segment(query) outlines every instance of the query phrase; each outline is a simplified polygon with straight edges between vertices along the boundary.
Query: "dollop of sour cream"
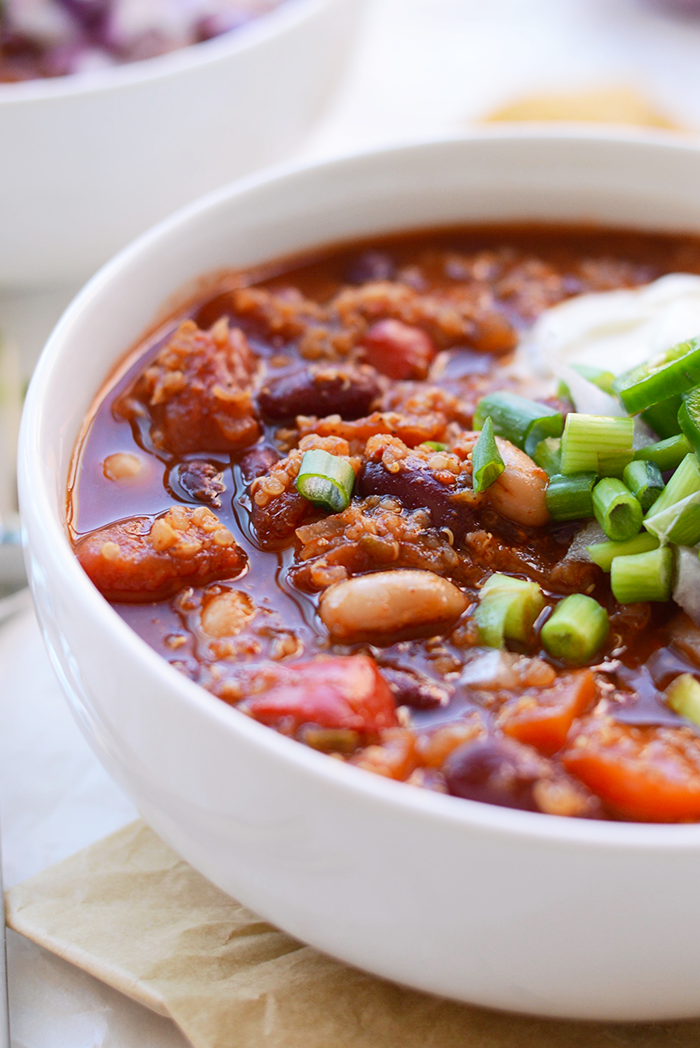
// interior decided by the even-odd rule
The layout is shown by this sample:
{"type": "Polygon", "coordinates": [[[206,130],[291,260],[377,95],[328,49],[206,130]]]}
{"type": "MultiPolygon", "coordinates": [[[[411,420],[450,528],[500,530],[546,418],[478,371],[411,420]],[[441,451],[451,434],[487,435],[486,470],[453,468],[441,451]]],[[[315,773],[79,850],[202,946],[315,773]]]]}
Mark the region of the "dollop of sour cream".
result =
{"type": "MultiPolygon", "coordinates": [[[[700,276],[678,273],[667,275],[649,284],[634,289],[579,295],[545,311],[517,348],[513,363],[516,375],[524,387],[548,387],[547,392],[552,393],[555,378],[570,379],[572,364],[584,364],[618,374],[642,363],[682,341],[700,335],[700,276]]],[[[604,401],[598,413],[619,414],[621,410],[617,401],[607,397],[616,410],[604,411],[604,401]]],[[[578,410],[588,410],[577,403],[578,410]]]]}

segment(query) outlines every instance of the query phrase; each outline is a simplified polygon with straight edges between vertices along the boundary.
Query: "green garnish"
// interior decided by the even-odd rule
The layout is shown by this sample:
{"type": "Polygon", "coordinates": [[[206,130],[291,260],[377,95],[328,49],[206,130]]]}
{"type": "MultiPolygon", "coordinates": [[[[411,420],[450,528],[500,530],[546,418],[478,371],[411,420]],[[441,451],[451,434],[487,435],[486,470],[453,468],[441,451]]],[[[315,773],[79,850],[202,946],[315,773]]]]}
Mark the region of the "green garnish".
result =
{"type": "Polygon", "coordinates": [[[650,461],[655,463],[662,473],[677,468],[686,456],[694,450],[684,434],[678,434],[653,444],[637,449],[634,455],[634,460],[650,461]]]}
{"type": "Polygon", "coordinates": [[[592,561],[600,567],[606,573],[610,572],[613,560],[617,557],[649,552],[659,547],[659,538],[643,530],[637,535],[630,539],[618,542],[610,541],[596,543],[586,547],[588,553],[592,561]]]}
{"type": "Polygon", "coordinates": [[[506,639],[523,642],[528,639],[534,623],[545,604],[543,593],[537,583],[516,578],[501,574],[493,574],[484,585],[479,596],[479,604],[474,614],[481,643],[490,647],[502,648],[506,639]]]}
{"type": "Polygon", "coordinates": [[[678,714],[700,727],[700,683],[689,673],[684,673],[673,680],[666,690],[666,700],[669,706],[678,714]]]}
{"type": "Polygon", "coordinates": [[[624,541],[631,538],[638,533],[642,525],[643,515],[640,503],[623,483],[617,478],[607,477],[598,482],[593,491],[593,511],[596,519],[608,538],[613,541],[624,541]]]}
{"type": "Polygon", "coordinates": [[[320,449],[314,449],[304,453],[296,483],[297,491],[311,503],[332,513],[342,512],[349,504],[356,476],[352,467],[345,459],[320,449]]]}
{"type": "Polygon", "coordinates": [[[680,545],[694,546],[700,539],[700,465],[694,454],[687,454],[654,504],[644,520],[644,528],[659,537],[662,542],[673,542],[680,545]]]}
{"type": "Polygon", "coordinates": [[[671,595],[673,564],[673,550],[668,546],[662,546],[652,551],[624,556],[617,556],[613,559],[611,569],[611,588],[616,600],[623,604],[652,601],[659,602],[669,601],[671,595]]]}
{"type": "Polygon", "coordinates": [[[473,490],[480,493],[485,490],[503,473],[505,466],[495,440],[491,418],[487,416],[485,420],[472,454],[473,476],[473,490]]]}
{"type": "Polygon", "coordinates": [[[548,437],[539,442],[532,456],[534,462],[543,469],[551,477],[561,472],[561,438],[548,437]]]}
{"type": "Polygon", "coordinates": [[[593,502],[592,493],[596,480],[596,473],[589,472],[566,476],[559,474],[555,475],[550,478],[546,493],[546,503],[548,511],[552,519],[560,521],[566,520],[588,518],[593,516],[593,502]]]}
{"type": "Polygon", "coordinates": [[[557,437],[561,435],[563,426],[563,416],[555,409],[506,391],[489,394],[480,400],[475,413],[473,423],[475,429],[481,429],[487,417],[491,418],[495,433],[525,451],[528,455],[532,455],[540,442],[548,436],[557,437]]]}
{"type": "Polygon", "coordinates": [[[609,631],[609,622],[607,612],[595,599],[582,594],[572,594],[559,603],[550,617],[544,624],[540,632],[541,641],[545,649],[551,656],[571,665],[582,665],[589,661],[603,645],[607,639],[609,631]]]}
{"type": "Polygon", "coordinates": [[[620,476],[633,457],[634,420],[630,418],[621,418],[585,414],[572,412],[567,415],[562,440],[561,472],[565,475],[588,472],[593,472],[602,477],[620,476]]]}
{"type": "Polygon", "coordinates": [[[629,464],[623,472],[623,480],[626,486],[638,500],[644,512],[648,511],[664,490],[664,484],[660,469],[656,464],[649,460],[636,460],[629,464]]]}
{"type": "Polygon", "coordinates": [[[634,415],[670,398],[689,391],[700,384],[700,338],[694,338],[673,347],[664,353],[657,355],[648,362],[622,374],[615,380],[613,387],[623,405],[629,414],[634,415]]]}

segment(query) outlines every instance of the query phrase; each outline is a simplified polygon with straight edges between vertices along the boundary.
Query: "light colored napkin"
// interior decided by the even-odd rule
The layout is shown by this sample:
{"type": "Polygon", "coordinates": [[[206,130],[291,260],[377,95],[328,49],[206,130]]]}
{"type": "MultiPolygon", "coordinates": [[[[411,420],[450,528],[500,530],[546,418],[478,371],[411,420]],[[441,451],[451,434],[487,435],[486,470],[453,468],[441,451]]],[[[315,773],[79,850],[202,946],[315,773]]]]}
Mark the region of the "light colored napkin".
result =
{"type": "Polygon", "coordinates": [[[175,854],[142,822],[136,822],[13,888],[5,894],[9,926],[157,1012],[171,1017],[196,1048],[549,1048],[696,1048],[700,1043],[700,1022],[654,1025],[617,1025],[572,1023],[518,1017],[455,1004],[400,987],[345,966],[282,934],[214,887],[175,854]]]}

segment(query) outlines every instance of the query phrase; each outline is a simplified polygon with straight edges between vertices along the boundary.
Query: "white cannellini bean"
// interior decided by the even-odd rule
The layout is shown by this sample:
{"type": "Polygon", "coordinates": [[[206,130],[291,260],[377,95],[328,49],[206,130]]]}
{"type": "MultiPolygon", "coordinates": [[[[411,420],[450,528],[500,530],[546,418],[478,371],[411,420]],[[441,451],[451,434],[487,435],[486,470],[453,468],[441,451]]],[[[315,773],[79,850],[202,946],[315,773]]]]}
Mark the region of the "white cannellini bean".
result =
{"type": "Polygon", "coordinates": [[[434,625],[436,634],[444,626],[457,619],[467,606],[467,598],[454,584],[430,571],[397,569],[355,577],[333,584],[322,594],[320,602],[320,616],[334,641],[349,642],[373,635],[389,635],[412,630],[422,634],[434,625]]]}
{"type": "Polygon", "coordinates": [[[546,493],[548,478],[546,472],[537,466],[529,456],[505,439],[497,437],[496,442],[505,466],[504,471],[490,487],[487,492],[490,503],[497,512],[508,519],[522,525],[535,527],[545,525],[550,518],[546,505],[546,493]]]}

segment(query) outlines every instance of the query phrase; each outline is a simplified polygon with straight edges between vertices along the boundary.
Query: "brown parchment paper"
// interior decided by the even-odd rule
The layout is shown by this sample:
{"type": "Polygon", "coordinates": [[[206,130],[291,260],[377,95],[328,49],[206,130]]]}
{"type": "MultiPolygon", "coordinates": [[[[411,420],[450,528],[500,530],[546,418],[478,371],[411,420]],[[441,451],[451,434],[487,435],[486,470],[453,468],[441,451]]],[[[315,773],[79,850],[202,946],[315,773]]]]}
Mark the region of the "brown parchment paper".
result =
{"type": "Polygon", "coordinates": [[[137,822],[6,892],[8,925],[157,1012],[171,1016],[196,1048],[524,1048],[699,1048],[700,1023],[618,1025],[571,1023],[504,1015],[449,1002],[403,988],[345,966],[279,932],[207,882],[174,853],[143,822],[137,822]]]}

